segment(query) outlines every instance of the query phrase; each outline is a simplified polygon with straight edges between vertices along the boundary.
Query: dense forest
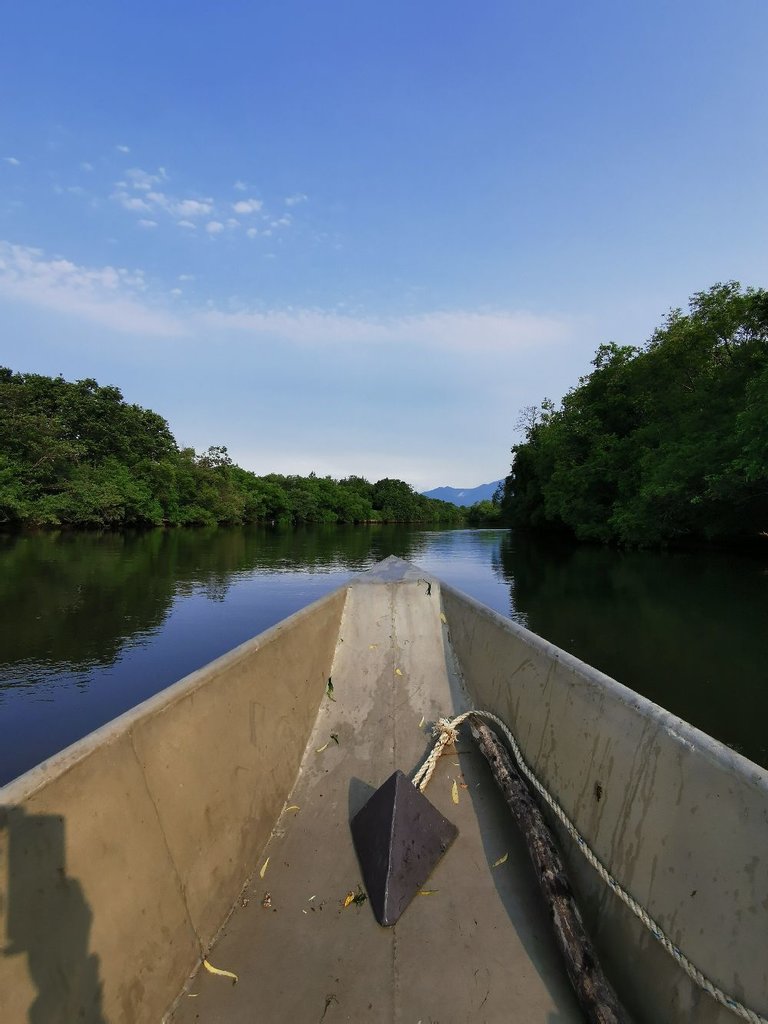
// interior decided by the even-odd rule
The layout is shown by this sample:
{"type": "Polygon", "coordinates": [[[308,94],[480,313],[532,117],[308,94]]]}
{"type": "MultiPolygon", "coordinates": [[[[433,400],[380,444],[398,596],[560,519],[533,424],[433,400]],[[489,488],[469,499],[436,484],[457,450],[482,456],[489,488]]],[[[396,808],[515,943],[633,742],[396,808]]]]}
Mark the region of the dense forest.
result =
{"type": "Polygon", "coordinates": [[[269,475],[260,477],[234,464],[223,446],[213,446],[202,454],[178,446],[165,420],[155,412],[125,402],[119,388],[99,385],[92,378],[70,383],[60,377],[16,373],[0,366],[0,528],[61,526],[112,529],[133,526],[240,524],[245,522],[304,523],[423,522],[457,525],[463,522],[463,511],[454,505],[420,496],[403,480],[383,479],[373,483],[355,475],[338,481],[329,477],[269,475]]]}
{"type": "Polygon", "coordinates": [[[550,400],[524,411],[520,423],[526,439],[514,447],[512,470],[505,483],[503,510],[512,525],[567,532],[578,539],[634,546],[650,546],[693,541],[743,541],[768,536],[768,293],[728,282],[692,296],[688,313],[674,309],[644,347],[600,345],[592,369],[557,407],[550,400]]]}

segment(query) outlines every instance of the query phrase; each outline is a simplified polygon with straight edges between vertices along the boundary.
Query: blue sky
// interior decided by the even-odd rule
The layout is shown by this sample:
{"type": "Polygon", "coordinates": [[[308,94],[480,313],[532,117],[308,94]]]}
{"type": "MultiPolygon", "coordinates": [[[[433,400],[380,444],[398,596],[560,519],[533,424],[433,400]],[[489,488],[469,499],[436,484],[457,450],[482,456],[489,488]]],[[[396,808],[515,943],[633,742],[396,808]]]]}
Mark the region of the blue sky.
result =
{"type": "Polygon", "coordinates": [[[164,415],[182,445],[226,444],[237,462],[256,471],[402,477],[421,490],[443,484],[470,487],[506,474],[519,409],[548,397],[559,399],[586,371],[601,342],[642,343],[669,309],[721,279],[764,287],[768,274],[768,6],[761,0],[623,3],[391,1],[136,2],[125,4],[30,2],[6,7],[0,50],[3,84],[0,117],[0,362],[20,371],[94,377],[164,415]]]}

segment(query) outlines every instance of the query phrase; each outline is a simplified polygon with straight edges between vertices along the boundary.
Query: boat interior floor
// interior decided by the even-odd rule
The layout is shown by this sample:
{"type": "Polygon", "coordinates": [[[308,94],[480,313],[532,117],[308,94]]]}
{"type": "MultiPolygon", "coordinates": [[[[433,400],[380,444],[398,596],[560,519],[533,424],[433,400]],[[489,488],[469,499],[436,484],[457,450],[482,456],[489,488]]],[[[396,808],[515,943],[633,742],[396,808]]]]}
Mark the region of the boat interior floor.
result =
{"type": "Polygon", "coordinates": [[[438,717],[456,714],[469,706],[440,609],[439,583],[411,582],[391,584],[357,582],[349,588],[332,671],[333,693],[323,698],[295,786],[262,855],[207,960],[216,967],[237,973],[238,983],[201,969],[190,982],[169,1018],[174,1024],[234,1024],[238,1022],[330,1024],[341,1021],[406,1022],[410,1024],[519,1021],[523,1024],[569,1024],[583,1019],[567,981],[526,851],[488,768],[465,729],[456,748],[450,747],[440,760],[425,795],[459,830],[459,836],[396,925],[385,929],[376,923],[369,902],[343,904],[348,893],[358,894],[362,878],[350,833],[349,820],[396,767],[411,775],[434,743],[429,728],[438,717]]]}

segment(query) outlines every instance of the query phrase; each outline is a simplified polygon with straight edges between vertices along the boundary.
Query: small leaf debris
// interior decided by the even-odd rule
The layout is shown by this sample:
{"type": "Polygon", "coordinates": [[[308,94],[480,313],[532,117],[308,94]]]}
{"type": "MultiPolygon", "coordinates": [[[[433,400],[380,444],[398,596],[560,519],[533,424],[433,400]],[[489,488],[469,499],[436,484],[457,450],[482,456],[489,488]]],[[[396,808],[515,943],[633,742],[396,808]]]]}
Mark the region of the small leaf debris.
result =
{"type": "Polygon", "coordinates": [[[496,860],[493,864],[493,868],[503,865],[507,861],[508,857],[508,851],[505,854],[496,860]]]}
{"type": "Polygon", "coordinates": [[[300,809],[299,805],[291,805],[286,807],[286,811],[299,811],[300,809]]]}
{"type": "Polygon", "coordinates": [[[424,889],[419,891],[418,895],[427,896],[432,895],[440,891],[436,889],[424,889]]]}
{"type": "Polygon", "coordinates": [[[262,908],[267,909],[272,909],[271,893],[265,892],[264,896],[261,903],[262,908]]]}
{"type": "Polygon", "coordinates": [[[363,905],[367,900],[367,894],[363,891],[361,886],[358,883],[357,891],[356,893],[350,890],[346,895],[343,901],[344,909],[353,904],[359,906],[363,905]]]}
{"type": "Polygon", "coordinates": [[[451,790],[451,796],[453,804],[459,804],[459,799],[458,786],[456,780],[454,779],[451,790]]]}
{"type": "Polygon", "coordinates": [[[330,739],[338,745],[339,745],[339,738],[337,733],[331,733],[330,735],[330,739]]]}
{"type": "Polygon", "coordinates": [[[447,624],[447,620],[445,615],[442,611],[440,614],[440,619],[443,624],[447,624]]]}
{"type": "Polygon", "coordinates": [[[426,721],[424,716],[422,716],[418,726],[420,729],[424,727],[426,721]]]}
{"type": "Polygon", "coordinates": [[[329,745],[330,740],[329,742],[327,742],[322,746],[316,749],[316,753],[322,753],[329,745]]]}
{"type": "Polygon", "coordinates": [[[259,874],[261,879],[263,879],[265,875],[270,858],[268,856],[260,870],[259,874]]]}
{"type": "Polygon", "coordinates": [[[402,677],[403,674],[402,671],[398,668],[395,669],[395,674],[398,676],[402,677]]]}
{"type": "Polygon", "coordinates": [[[238,975],[230,971],[214,967],[207,959],[203,959],[203,964],[207,971],[215,975],[231,978],[234,986],[238,980],[238,975]]]}
{"type": "Polygon", "coordinates": [[[334,690],[333,682],[331,677],[329,677],[326,688],[325,695],[330,701],[336,702],[336,698],[333,696],[334,690]]]}

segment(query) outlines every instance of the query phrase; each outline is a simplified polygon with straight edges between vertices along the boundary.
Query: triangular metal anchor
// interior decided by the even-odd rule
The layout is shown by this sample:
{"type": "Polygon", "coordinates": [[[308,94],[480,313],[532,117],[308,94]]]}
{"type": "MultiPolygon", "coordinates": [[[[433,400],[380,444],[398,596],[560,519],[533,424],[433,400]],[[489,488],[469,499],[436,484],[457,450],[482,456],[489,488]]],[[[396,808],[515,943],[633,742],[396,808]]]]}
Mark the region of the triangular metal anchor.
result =
{"type": "Polygon", "coordinates": [[[350,822],[352,835],[367,891],[375,917],[382,926],[395,924],[458,834],[458,829],[439,812],[399,769],[375,792],[350,822]]]}

